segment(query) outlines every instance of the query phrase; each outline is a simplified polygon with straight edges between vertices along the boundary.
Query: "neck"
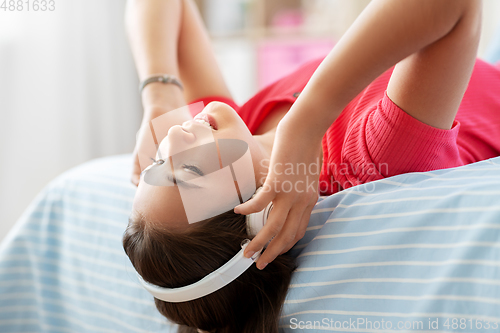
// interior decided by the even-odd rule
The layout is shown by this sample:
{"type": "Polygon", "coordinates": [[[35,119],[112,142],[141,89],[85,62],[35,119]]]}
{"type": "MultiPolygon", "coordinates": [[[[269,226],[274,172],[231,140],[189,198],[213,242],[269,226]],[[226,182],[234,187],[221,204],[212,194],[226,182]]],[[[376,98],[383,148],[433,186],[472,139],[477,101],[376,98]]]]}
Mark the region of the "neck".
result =
{"type": "MultiPolygon", "coordinates": [[[[270,160],[271,155],[276,133],[277,125],[289,110],[292,104],[285,104],[276,108],[266,119],[261,125],[257,131],[258,134],[260,131],[265,132],[260,134],[253,136],[259,145],[266,158],[270,160]]],[[[320,161],[321,166],[323,162],[323,151],[321,147],[319,155],[320,161]]]]}
{"type": "Polygon", "coordinates": [[[277,125],[290,109],[293,103],[284,103],[276,106],[268,115],[260,125],[256,132],[260,134],[254,135],[254,137],[260,145],[267,158],[270,158],[272,150],[276,132],[277,125]]]}
{"type": "MultiPolygon", "coordinates": [[[[269,161],[271,156],[271,155],[275,137],[276,133],[276,128],[274,128],[265,133],[259,135],[255,135],[253,136],[259,145],[265,156],[269,161]]],[[[322,147],[320,148],[318,159],[319,157],[320,163],[319,161],[321,168],[323,164],[323,151],[322,147]]]]}
{"type": "Polygon", "coordinates": [[[261,150],[263,151],[267,158],[270,158],[272,151],[273,146],[276,132],[276,128],[273,129],[263,134],[258,135],[254,135],[254,137],[257,142],[260,146],[261,150]]]}
{"type": "Polygon", "coordinates": [[[262,165],[269,165],[271,155],[275,136],[275,129],[262,134],[256,135],[253,136],[262,153],[262,158],[268,161],[260,161],[256,171],[256,183],[257,187],[262,186],[267,176],[268,168],[263,168],[262,165]]]}

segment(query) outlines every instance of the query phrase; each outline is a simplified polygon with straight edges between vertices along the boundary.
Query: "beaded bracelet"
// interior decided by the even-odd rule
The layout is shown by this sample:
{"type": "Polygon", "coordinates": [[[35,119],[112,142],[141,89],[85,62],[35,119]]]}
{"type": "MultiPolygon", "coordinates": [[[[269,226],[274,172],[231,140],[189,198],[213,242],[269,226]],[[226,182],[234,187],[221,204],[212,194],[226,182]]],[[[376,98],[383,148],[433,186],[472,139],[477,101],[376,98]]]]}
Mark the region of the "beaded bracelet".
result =
{"type": "Polygon", "coordinates": [[[147,78],[139,84],[139,93],[142,94],[142,91],[147,84],[154,82],[159,82],[167,84],[174,84],[176,85],[183,90],[183,86],[179,79],[172,75],[158,74],[160,75],[153,75],[147,78]]]}

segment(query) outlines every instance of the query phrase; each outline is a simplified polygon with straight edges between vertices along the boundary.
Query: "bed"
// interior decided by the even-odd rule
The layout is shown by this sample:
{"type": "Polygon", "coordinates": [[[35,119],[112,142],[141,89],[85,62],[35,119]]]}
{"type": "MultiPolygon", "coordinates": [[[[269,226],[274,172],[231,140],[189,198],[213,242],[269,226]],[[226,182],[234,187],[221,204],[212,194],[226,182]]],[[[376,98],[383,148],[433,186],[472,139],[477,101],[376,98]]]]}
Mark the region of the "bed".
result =
{"type": "MultiPolygon", "coordinates": [[[[313,212],[306,235],[292,250],[300,266],[294,274],[280,323],[284,332],[303,331],[380,332],[389,330],[431,332],[500,332],[500,157],[457,168],[402,175],[355,187],[320,199],[313,212]]],[[[0,332],[175,332],[177,328],[157,313],[151,296],[140,286],[134,271],[121,246],[121,236],[127,223],[135,188],[129,181],[131,155],[121,155],[91,161],[63,174],[53,181],[39,194],[0,245],[0,332]]]]}

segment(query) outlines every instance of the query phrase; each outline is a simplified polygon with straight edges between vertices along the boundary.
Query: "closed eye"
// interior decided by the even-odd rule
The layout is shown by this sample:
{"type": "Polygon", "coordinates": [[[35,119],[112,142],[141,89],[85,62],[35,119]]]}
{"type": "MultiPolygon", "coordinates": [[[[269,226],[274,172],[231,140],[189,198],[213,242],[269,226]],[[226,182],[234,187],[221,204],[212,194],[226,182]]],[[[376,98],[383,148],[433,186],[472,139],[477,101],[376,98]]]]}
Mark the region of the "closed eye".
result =
{"type": "MultiPolygon", "coordinates": [[[[177,177],[174,178],[172,174],[167,174],[167,179],[174,184],[189,188],[202,188],[202,186],[199,186],[195,184],[189,183],[177,177]]],[[[190,165],[184,164],[181,168],[187,169],[195,173],[200,176],[204,175],[203,171],[194,165],[190,165]]],[[[140,175],[141,176],[154,166],[157,163],[154,163],[142,171],[140,175]]]]}
{"type": "Polygon", "coordinates": [[[199,176],[203,176],[204,175],[203,171],[196,166],[194,165],[189,165],[186,164],[182,165],[182,168],[187,169],[199,175],[199,176]]]}

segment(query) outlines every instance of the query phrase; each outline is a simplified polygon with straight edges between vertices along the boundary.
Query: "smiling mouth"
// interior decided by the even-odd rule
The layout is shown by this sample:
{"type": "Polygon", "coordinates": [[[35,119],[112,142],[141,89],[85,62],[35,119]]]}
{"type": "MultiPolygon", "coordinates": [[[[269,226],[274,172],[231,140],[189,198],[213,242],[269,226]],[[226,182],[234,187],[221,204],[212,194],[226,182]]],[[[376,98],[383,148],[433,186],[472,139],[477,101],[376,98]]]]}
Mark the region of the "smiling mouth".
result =
{"type": "Polygon", "coordinates": [[[193,120],[206,126],[212,129],[212,130],[216,130],[218,129],[217,124],[214,118],[210,115],[206,113],[198,113],[193,119],[193,120]]]}

